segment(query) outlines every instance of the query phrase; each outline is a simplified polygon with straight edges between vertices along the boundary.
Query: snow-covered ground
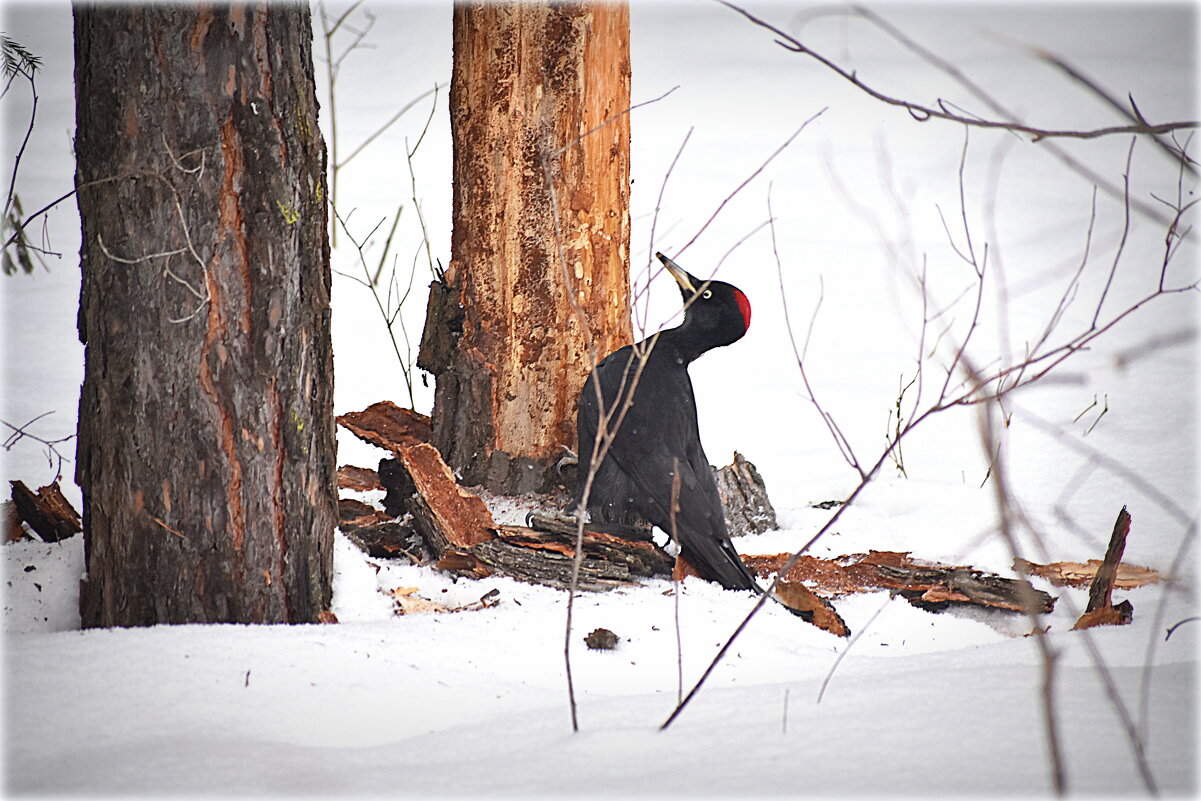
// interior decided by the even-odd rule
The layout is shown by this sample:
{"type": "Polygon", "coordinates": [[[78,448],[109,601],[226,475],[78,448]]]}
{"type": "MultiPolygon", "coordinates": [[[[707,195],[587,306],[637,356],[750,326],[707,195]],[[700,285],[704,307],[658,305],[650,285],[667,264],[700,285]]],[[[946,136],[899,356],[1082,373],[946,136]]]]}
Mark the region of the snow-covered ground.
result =
{"type": "MultiPolygon", "coordinates": [[[[40,795],[608,795],[1039,795],[1050,791],[1039,651],[1024,621],[999,614],[929,614],[883,594],[840,599],[836,607],[859,637],[852,646],[767,605],[676,724],[659,733],[678,696],[675,603],[668,581],[578,599],[572,644],[581,731],[572,735],[562,663],[565,593],[499,578],[457,582],[432,570],[367,558],[339,535],[333,626],[190,626],[80,632],[76,609],[83,543],[4,545],[5,788],[40,795]],[[451,608],[470,604],[495,588],[500,602],[484,610],[398,616],[385,592],[401,587],[451,608]],[[615,651],[588,651],[581,638],[598,626],[620,636],[615,651]]],[[[923,311],[911,277],[925,265],[934,308],[953,307],[927,327],[928,400],[971,317],[973,270],[953,252],[939,212],[961,250],[965,215],[978,252],[988,243],[988,291],[969,355],[980,367],[1035,343],[1084,257],[1094,186],[1037,146],[998,132],[973,131],[967,143],[962,211],[958,181],[963,129],[883,106],[717,3],[665,3],[632,8],[634,102],[674,93],[633,113],[633,266],[638,282],[654,249],[675,255],[741,181],[807,119],[826,108],[678,259],[689,270],[704,274],[749,233],[717,273],[751,296],[755,320],[745,340],[707,355],[692,368],[707,452],[720,465],[736,447],[761,468],[783,528],[737,542],[744,553],[774,553],[799,548],[830,516],[809,504],[847,495],[857,482],[806,395],[785,326],[785,304],[801,346],[820,296],[805,365],[817,396],[865,464],[878,458],[901,384],[913,376],[923,311]],[[667,185],[652,247],[650,222],[664,176],[688,130],[693,131],[667,185]],[[769,191],[782,279],[767,228],[769,191]]],[[[1022,532],[1021,549],[1032,560],[1100,558],[1117,512],[1126,504],[1134,521],[1125,559],[1161,570],[1171,581],[1117,595],[1134,603],[1134,623],[1084,634],[1069,631],[1086,595],[1035,583],[1060,598],[1046,638],[1058,655],[1053,696],[1070,790],[1123,796],[1143,792],[1134,756],[1104,682],[1111,681],[1144,741],[1155,784],[1167,794],[1195,794],[1197,622],[1167,628],[1197,614],[1190,523],[1197,516],[1196,293],[1155,299],[1039,384],[1015,394],[1001,441],[1011,491],[1040,538],[1022,532]],[[1090,641],[1109,669],[1104,681],[1087,646],[1090,641]]],[[[1194,119],[1196,11],[1189,5],[884,6],[880,11],[1034,125],[1085,128],[1122,122],[1094,96],[1024,49],[1045,46],[1157,120],[1194,119]]],[[[973,410],[951,410],[925,422],[904,445],[905,478],[891,465],[813,550],[818,556],[888,548],[1010,573],[973,410]]],[[[49,440],[73,433],[83,354],[75,336],[78,230],[70,202],[48,218],[50,244],[65,255],[34,275],[3,277],[3,420],[16,425],[52,410],[32,431],[49,440]]],[[[345,154],[412,97],[450,78],[450,5],[367,4],[378,21],[340,75],[339,126],[345,154]]],[[[4,31],[44,58],[37,128],[17,184],[27,211],[71,188],[71,16],[67,4],[4,7],[4,31]]],[[[981,112],[984,104],[868,24],[817,6],[760,5],[754,10],[888,92],[932,104],[937,96],[981,112]]],[[[421,239],[403,147],[419,136],[429,106],[416,109],[342,171],[339,206],[361,236],[403,202],[401,283],[421,239]]],[[[370,298],[358,284],[335,277],[336,411],[408,398],[370,298]]],[[[685,691],[753,604],[752,598],[689,579],[679,603],[685,691]]],[[[1123,235],[1124,204],[1099,191],[1085,274],[1054,340],[1088,328],[1123,235]]],[[[413,165],[433,254],[447,260],[450,188],[448,127],[444,93],[413,165]]],[[[1101,315],[1102,324],[1156,285],[1165,227],[1137,211],[1101,315]]],[[[1163,211],[1178,190],[1173,163],[1144,141],[1131,160],[1131,197],[1163,211]]],[[[1129,138],[1061,144],[1105,180],[1121,186],[1129,138]]],[[[4,453],[4,477],[40,486],[55,475],[41,448],[26,440],[4,453]]],[[[635,311],[650,331],[676,313],[678,293],[656,278],[649,307],[635,311]]],[[[428,269],[420,256],[405,320],[411,338],[419,336],[428,269]]],[[[6,155],[14,152],[24,115],[19,85],[3,100],[6,155]]],[[[384,453],[341,433],[339,462],[373,466],[384,453]]],[[[1196,253],[1187,244],[1168,273],[1170,286],[1197,279],[1196,253]]],[[[341,238],[334,269],[354,271],[353,253],[341,238]]],[[[417,381],[416,405],[427,411],[432,391],[417,381]]],[[[79,504],[68,462],[66,493],[79,504]]]]}

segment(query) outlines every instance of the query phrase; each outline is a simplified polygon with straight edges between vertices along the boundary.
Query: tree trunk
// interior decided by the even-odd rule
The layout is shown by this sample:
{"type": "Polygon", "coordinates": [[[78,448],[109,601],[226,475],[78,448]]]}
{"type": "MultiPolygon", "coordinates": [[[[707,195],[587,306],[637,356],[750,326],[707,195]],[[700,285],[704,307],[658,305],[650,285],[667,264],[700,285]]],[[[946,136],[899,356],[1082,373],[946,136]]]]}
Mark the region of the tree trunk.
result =
{"type": "Polygon", "coordinates": [[[78,5],[75,10],[78,202],[82,219],[80,335],[87,349],[80,405],[77,480],[83,491],[87,576],[80,595],[83,626],[120,626],[191,622],[294,622],[315,620],[330,602],[336,498],[324,144],[318,129],[308,6],[78,5]]]}
{"type": "Polygon", "coordinates": [[[576,398],[595,360],[631,341],[629,302],[629,17],[625,4],[591,3],[457,3],[454,12],[454,63],[450,99],[454,164],[452,259],[443,283],[434,283],[422,348],[421,366],[437,375],[433,442],[464,482],[509,492],[537,491],[552,483],[563,446],[574,447],[576,398]]]}

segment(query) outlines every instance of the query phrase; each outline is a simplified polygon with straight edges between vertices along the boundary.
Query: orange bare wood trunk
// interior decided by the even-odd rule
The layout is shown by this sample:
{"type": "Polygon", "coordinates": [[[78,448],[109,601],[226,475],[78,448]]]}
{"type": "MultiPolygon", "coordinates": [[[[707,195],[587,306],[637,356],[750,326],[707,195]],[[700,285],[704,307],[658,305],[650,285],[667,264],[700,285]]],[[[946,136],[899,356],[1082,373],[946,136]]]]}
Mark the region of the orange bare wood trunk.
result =
{"type": "Polygon", "coordinates": [[[464,482],[507,492],[544,489],[556,479],[553,469],[565,446],[574,447],[576,398],[595,360],[630,342],[628,253],[629,241],[629,15],[625,4],[487,3],[457,3],[454,12],[454,64],[450,99],[454,163],[452,259],[442,284],[434,284],[422,349],[423,365],[437,376],[433,441],[464,482]]]}

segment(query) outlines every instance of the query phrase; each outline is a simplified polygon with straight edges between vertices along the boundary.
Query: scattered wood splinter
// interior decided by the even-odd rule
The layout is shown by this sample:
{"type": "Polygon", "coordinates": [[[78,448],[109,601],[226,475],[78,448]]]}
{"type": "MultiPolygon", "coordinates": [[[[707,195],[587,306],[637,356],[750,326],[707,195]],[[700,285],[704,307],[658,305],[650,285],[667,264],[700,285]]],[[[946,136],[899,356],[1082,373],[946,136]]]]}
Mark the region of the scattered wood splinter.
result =
{"type": "Polygon", "coordinates": [[[1073,627],[1073,631],[1101,625],[1124,625],[1131,622],[1133,615],[1133,605],[1126,599],[1115,606],[1112,602],[1112,592],[1114,588],[1119,566],[1131,525],[1131,517],[1124,505],[1117,516],[1105,556],[1095,575],[1089,591],[1089,601],[1085,611],[1073,627]]]}

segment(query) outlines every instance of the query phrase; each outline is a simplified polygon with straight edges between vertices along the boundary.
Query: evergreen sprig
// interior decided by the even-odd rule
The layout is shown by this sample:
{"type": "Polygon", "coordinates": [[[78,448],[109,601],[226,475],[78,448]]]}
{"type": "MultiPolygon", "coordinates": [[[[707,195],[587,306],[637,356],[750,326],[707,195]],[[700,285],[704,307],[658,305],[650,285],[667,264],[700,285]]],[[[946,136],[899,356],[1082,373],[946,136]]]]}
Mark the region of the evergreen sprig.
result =
{"type": "Polygon", "coordinates": [[[35,55],[21,44],[11,38],[6,34],[0,32],[0,53],[3,59],[3,74],[5,78],[10,80],[19,74],[30,78],[41,66],[41,58],[35,55]]]}

